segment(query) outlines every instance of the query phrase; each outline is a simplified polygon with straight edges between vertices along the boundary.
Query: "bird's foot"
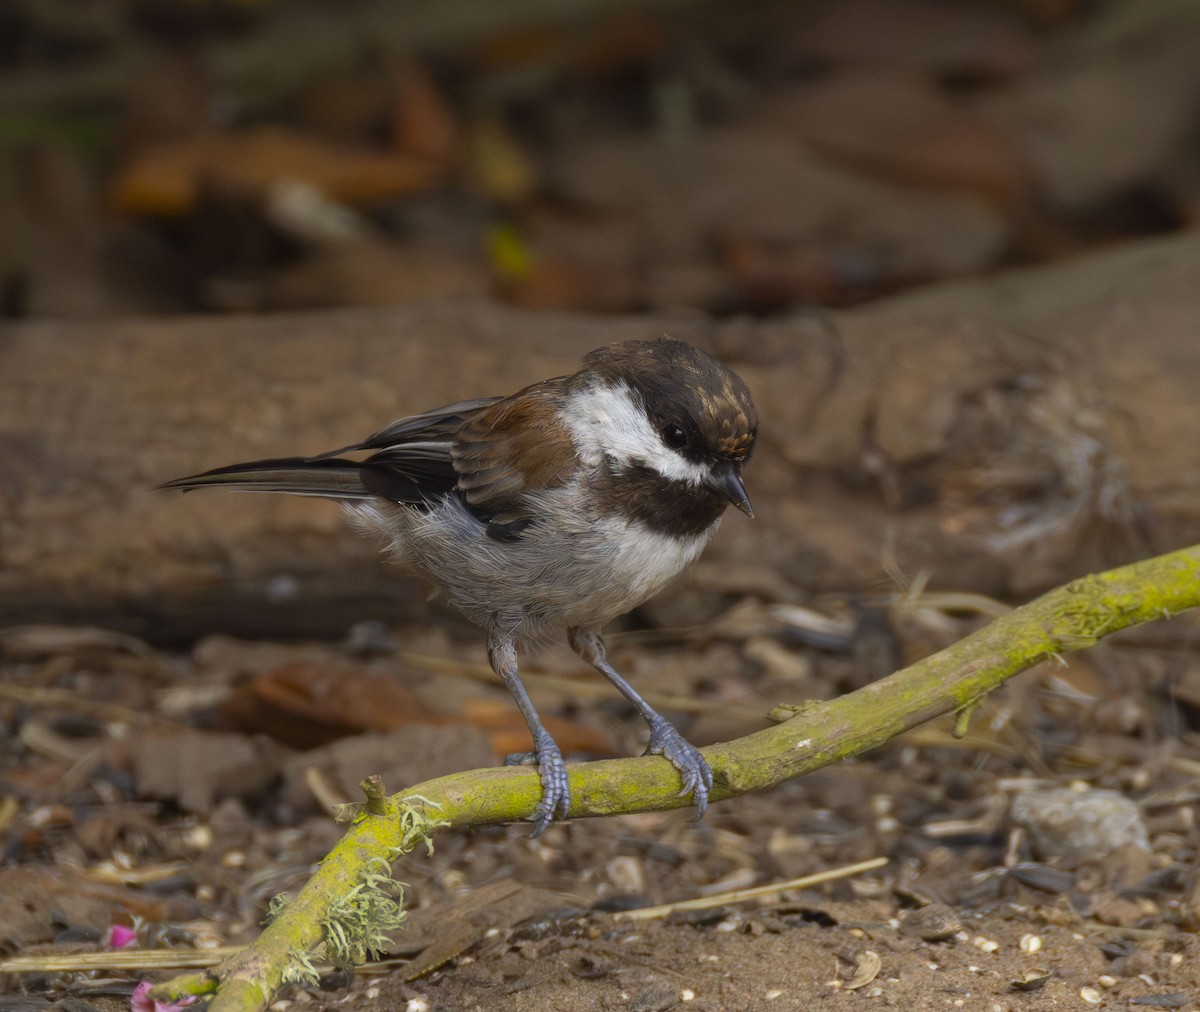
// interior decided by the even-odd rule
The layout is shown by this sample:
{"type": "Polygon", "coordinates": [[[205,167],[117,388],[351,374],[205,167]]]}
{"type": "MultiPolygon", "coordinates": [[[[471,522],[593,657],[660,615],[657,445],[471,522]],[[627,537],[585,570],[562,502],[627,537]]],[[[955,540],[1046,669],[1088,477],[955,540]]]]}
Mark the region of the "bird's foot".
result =
{"type": "Polygon", "coordinates": [[[704,816],[713,783],[713,775],[710,767],[698,750],[686,740],[670,722],[659,715],[652,722],[646,755],[662,755],[681,773],[683,784],[679,797],[692,796],[697,809],[696,820],[704,816]]]}
{"type": "Polygon", "coordinates": [[[565,818],[570,806],[570,791],[564,761],[559,747],[548,734],[537,737],[535,752],[513,754],[506,757],[504,765],[536,765],[542,788],[542,797],[531,818],[534,828],[531,837],[540,837],[556,816],[565,818]]]}

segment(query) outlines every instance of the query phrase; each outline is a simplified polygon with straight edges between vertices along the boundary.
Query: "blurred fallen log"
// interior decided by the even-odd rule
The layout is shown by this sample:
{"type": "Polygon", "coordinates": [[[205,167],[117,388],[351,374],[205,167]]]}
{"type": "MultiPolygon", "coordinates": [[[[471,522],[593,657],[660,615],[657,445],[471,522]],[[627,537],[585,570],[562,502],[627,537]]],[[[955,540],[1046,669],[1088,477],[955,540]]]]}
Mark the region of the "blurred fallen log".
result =
{"type": "Polygon", "coordinates": [[[857,310],[771,321],[530,313],[481,302],[279,316],[76,322],[39,321],[0,325],[0,624],[87,621],[163,641],[215,630],[254,635],[339,636],[357,620],[426,618],[425,590],[380,560],[374,546],[347,529],[330,503],[251,496],[178,497],[152,491],[160,481],[238,459],[321,451],[350,442],[405,413],[468,396],[505,391],[573,367],[586,350],[614,341],[669,333],[717,352],[745,375],[759,403],[764,438],[747,475],[759,518],[752,524],[727,524],[705,558],[711,578],[689,593],[720,599],[722,571],[766,561],[778,579],[758,592],[792,604],[819,588],[878,589],[882,579],[930,574],[929,585],[1008,599],[1025,597],[1065,578],[1200,540],[1200,343],[1200,232],[986,280],[943,284],[857,310]]]}

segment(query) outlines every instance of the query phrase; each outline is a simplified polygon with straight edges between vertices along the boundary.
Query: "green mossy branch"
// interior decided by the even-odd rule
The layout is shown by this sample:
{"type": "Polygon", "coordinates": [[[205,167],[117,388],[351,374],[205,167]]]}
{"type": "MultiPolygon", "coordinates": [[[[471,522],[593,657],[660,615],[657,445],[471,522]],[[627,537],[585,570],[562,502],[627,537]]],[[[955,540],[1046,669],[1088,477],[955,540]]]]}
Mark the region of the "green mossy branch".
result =
{"type": "MultiPolygon", "coordinates": [[[[702,751],[714,771],[713,801],[763,789],[870,749],[940,714],[969,710],[1009,677],[1042,661],[1090,646],[1103,636],[1200,606],[1200,545],[1068,583],[1001,618],[950,647],[895,674],[835,700],[798,706],[778,725],[702,751]]],[[[338,932],[349,935],[350,946],[341,950],[357,958],[377,939],[380,923],[396,924],[403,915],[390,873],[391,862],[440,828],[475,826],[528,818],[540,797],[537,773],[530,768],[510,767],[467,771],[430,781],[386,799],[375,795],[294,900],[287,904],[250,947],[204,974],[194,974],[161,984],[151,993],[161,1001],[201,992],[214,993],[209,1012],[258,1012],[272,1001],[284,981],[338,932]]],[[[678,774],[659,756],[581,763],[569,767],[573,818],[671,809],[690,803],[678,797],[678,774]]]]}

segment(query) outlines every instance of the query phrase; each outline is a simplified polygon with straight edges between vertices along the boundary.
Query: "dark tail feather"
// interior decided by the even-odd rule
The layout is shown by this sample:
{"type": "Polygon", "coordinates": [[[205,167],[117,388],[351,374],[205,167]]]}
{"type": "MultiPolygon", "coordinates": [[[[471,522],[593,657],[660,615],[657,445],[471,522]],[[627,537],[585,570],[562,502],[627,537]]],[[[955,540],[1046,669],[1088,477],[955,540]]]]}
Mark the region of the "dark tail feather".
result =
{"type": "Polygon", "coordinates": [[[296,457],[264,460],[237,464],[166,482],[158,488],[188,491],[205,487],[222,487],[233,490],[295,494],[343,500],[360,500],[374,498],[364,483],[364,464],[344,459],[309,459],[296,457]]]}

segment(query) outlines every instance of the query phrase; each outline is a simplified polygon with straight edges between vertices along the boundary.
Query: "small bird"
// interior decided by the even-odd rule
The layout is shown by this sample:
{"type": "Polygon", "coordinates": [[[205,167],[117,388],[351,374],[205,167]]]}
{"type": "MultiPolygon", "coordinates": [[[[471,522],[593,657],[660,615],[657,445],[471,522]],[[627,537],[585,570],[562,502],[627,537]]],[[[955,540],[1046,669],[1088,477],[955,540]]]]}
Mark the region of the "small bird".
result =
{"type": "Polygon", "coordinates": [[[570,809],[570,791],[561,751],[544,726],[518,674],[518,648],[563,628],[574,651],[608,679],[650,726],[647,754],[662,755],[674,765],[702,817],[712,788],[712,771],[700,753],[609,664],[600,628],[642,602],[694,562],[718,526],[728,503],[753,516],[741,471],[754,446],[758,420],[748,387],[735,373],[684,341],[666,338],[622,343],[589,352],[578,372],[537,382],[509,396],[463,401],[400,419],[359,443],[312,457],[279,458],[236,464],[168,482],[160,487],[188,490],[211,486],[338,499],[357,527],[382,537],[390,555],[427,573],[468,618],[487,632],[489,663],[513,695],[532,736],[534,751],[507,761],[537,765],[543,794],[532,816],[535,837],[570,809]],[[370,453],[361,461],[341,456],[357,450],[370,453]]]}

